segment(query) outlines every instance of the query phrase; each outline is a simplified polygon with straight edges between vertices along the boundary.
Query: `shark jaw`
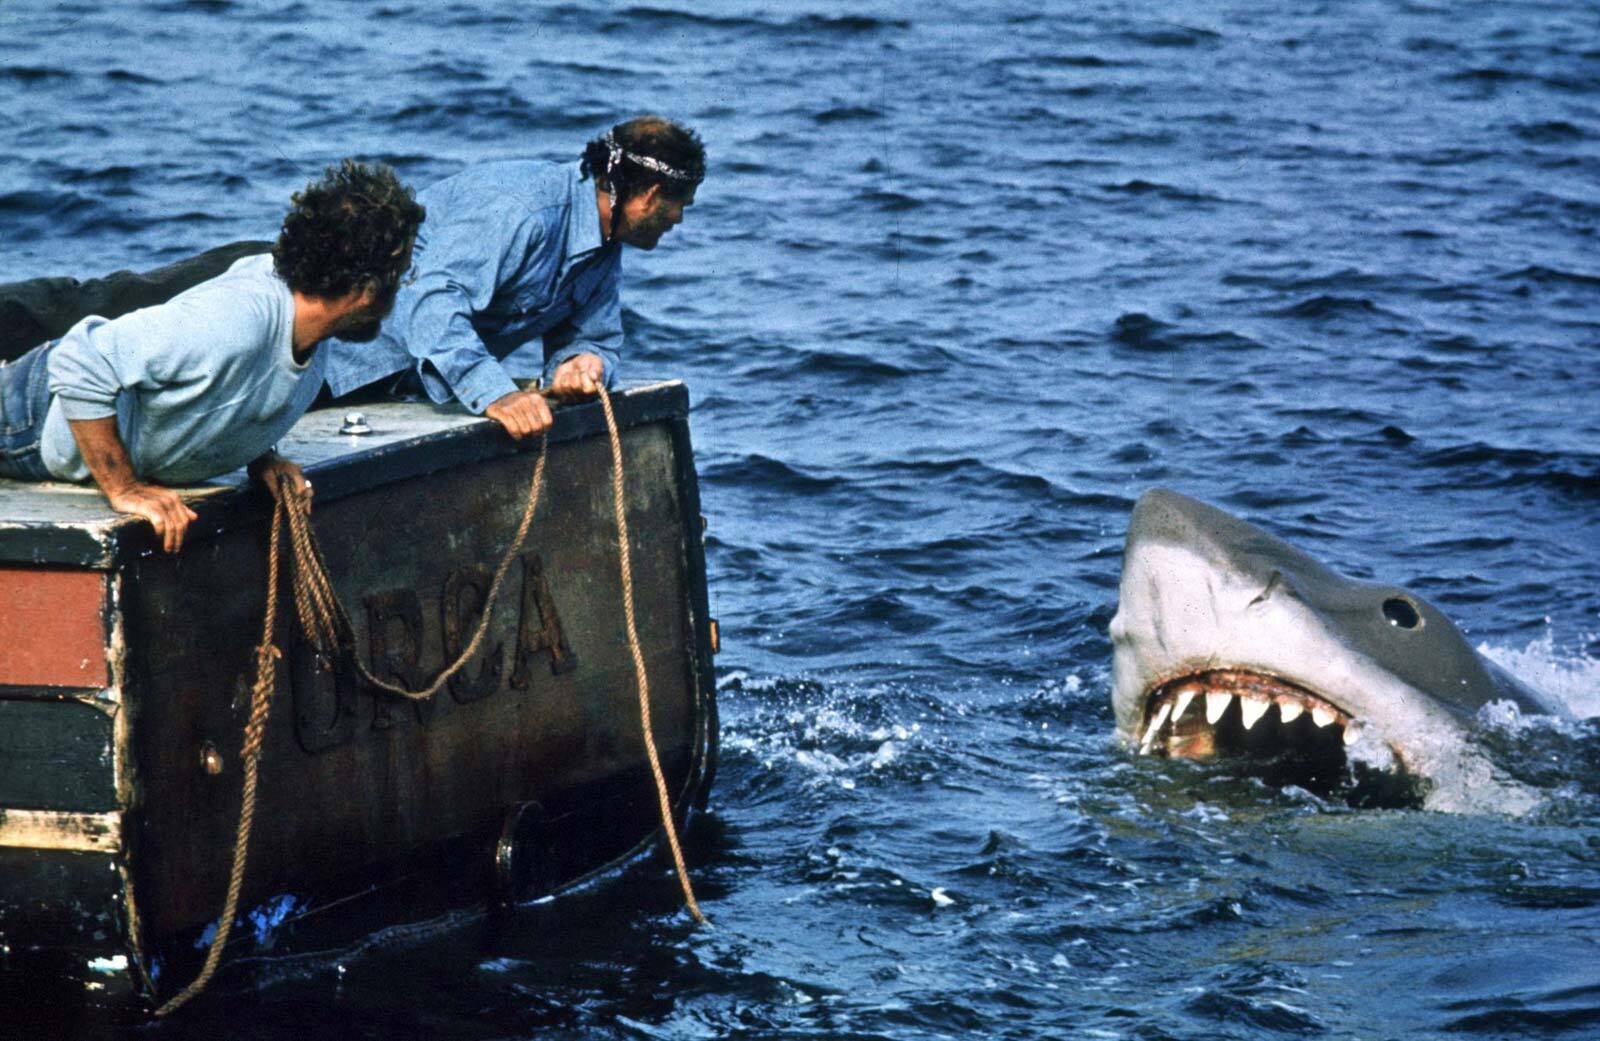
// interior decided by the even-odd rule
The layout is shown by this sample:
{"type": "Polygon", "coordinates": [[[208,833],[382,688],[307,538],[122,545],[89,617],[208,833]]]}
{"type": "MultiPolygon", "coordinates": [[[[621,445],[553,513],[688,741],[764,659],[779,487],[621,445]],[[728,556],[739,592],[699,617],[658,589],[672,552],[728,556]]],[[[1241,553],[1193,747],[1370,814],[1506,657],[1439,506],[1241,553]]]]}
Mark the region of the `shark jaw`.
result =
{"type": "Polygon", "coordinates": [[[1214,668],[1184,674],[1154,687],[1146,697],[1138,735],[1139,753],[1177,759],[1228,759],[1276,786],[1293,785],[1324,796],[1335,795],[1362,806],[1421,806],[1427,787],[1404,766],[1400,751],[1381,739],[1371,728],[1322,696],[1292,682],[1249,670],[1214,668]]]}
{"type": "Polygon", "coordinates": [[[1301,748],[1324,743],[1334,750],[1342,748],[1347,731],[1353,744],[1360,732],[1347,714],[1301,687],[1253,672],[1225,669],[1216,669],[1183,676],[1157,687],[1146,700],[1146,722],[1141,732],[1140,751],[1147,754],[1155,750],[1173,758],[1203,758],[1260,751],[1274,752],[1291,744],[1301,748]]]}

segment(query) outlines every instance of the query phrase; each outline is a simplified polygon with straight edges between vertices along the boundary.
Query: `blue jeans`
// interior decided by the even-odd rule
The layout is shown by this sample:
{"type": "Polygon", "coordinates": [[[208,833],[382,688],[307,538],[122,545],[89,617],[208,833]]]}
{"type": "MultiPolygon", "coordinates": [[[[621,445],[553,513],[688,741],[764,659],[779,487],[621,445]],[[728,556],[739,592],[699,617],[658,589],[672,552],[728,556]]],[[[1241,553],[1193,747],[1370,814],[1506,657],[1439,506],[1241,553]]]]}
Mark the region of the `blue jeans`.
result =
{"type": "Polygon", "coordinates": [[[53,341],[34,348],[13,362],[0,363],[0,477],[25,480],[49,480],[53,477],[44,466],[40,453],[40,443],[50,400],[48,384],[48,355],[55,345],[53,341]]]}

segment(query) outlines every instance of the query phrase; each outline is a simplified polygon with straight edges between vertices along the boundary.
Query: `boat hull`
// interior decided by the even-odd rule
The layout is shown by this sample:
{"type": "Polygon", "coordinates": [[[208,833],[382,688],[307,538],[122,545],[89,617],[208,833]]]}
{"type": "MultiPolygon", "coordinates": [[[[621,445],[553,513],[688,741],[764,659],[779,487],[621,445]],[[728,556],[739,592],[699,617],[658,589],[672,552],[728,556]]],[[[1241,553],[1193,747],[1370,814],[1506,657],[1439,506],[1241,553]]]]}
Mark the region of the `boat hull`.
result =
{"type": "MultiPolygon", "coordinates": [[[[260,784],[232,958],[283,945],[297,923],[359,895],[442,875],[429,889],[443,905],[543,897],[591,877],[646,847],[661,825],[640,724],[639,696],[624,625],[610,448],[595,404],[557,413],[538,511],[527,539],[513,556],[479,650],[439,695],[418,703],[384,693],[362,680],[347,655],[320,653],[302,637],[286,588],[273,630],[282,655],[260,762],[260,784]]],[[[198,499],[198,520],[179,556],[153,551],[140,523],[77,524],[96,546],[74,560],[22,565],[16,530],[5,583],[55,582],[52,618],[81,632],[27,636],[29,664],[0,671],[0,783],[1,932],[15,970],[75,975],[90,992],[157,1003],[192,978],[225,895],[241,805],[241,743],[265,605],[270,504],[257,489],[226,487],[198,499]],[[100,659],[81,669],[88,632],[100,634],[100,659]]],[[[424,406],[380,405],[367,410],[377,439],[337,435],[334,417],[313,412],[283,447],[316,484],[313,526],[355,632],[354,653],[376,677],[417,690],[457,656],[477,629],[495,566],[506,553],[526,504],[536,454],[482,421],[440,417],[424,406]]],[[[715,711],[698,503],[682,385],[668,384],[618,395],[634,596],[656,742],[678,816],[703,797],[715,750],[715,711]]],[[[34,547],[70,557],[75,533],[33,524],[34,547]]]]}

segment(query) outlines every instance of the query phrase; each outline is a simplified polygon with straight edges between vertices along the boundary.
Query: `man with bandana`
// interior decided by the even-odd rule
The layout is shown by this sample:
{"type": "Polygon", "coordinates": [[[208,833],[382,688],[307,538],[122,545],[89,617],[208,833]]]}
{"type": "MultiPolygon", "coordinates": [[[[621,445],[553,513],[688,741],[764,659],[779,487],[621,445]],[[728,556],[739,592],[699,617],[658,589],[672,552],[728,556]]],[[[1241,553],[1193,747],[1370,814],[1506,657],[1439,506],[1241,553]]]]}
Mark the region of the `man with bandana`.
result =
{"type": "Polygon", "coordinates": [[[456,399],[474,413],[489,415],[517,439],[545,430],[553,420],[548,405],[529,381],[541,378],[553,397],[569,400],[588,397],[614,382],[623,337],[620,305],[621,245],[652,250],[666,231],[681,221],[705,172],[703,146],[694,132],[660,116],[646,115],[620,124],[587,145],[579,164],[509,161],[474,166],[418,193],[430,216],[416,243],[414,268],[375,344],[332,343],[325,380],[335,399],[363,389],[402,393],[420,386],[435,403],[456,399]]]}

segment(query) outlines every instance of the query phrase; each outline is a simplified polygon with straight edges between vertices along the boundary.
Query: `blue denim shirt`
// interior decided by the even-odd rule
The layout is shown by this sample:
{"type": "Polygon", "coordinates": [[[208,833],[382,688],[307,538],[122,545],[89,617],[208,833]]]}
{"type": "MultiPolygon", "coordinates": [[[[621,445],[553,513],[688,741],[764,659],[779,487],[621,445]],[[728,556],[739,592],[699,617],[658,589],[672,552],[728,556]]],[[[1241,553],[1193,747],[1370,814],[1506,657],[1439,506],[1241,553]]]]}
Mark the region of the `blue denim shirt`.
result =
{"type": "Polygon", "coordinates": [[[417,237],[410,283],[403,286],[377,340],[370,343],[328,341],[327,383],[336,396],[415,366],[432,401],[443,403],[454,396],[475,414],[517,387],[513,381],[548,375],[569,357],[588,352],[603,360],[605,384],[612,385],[623,338],[620,316],[621,246],[602,243],[594,181],[580,179],[577,165],[512,160],[475,166],[418,193],[428,215],[417,237]]]}

